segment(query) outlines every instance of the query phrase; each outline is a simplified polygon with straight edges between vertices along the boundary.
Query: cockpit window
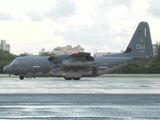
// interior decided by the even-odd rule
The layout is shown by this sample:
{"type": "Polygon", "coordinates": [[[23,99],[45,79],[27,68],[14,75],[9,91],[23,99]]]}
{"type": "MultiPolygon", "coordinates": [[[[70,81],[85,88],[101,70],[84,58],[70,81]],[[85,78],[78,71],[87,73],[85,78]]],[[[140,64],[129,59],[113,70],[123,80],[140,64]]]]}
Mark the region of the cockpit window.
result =
{"type": "Polygon", "coordinates": [[[17,64],[19,60],[20,59],[15,59],[10,63],[13,64],[17,64]]]}

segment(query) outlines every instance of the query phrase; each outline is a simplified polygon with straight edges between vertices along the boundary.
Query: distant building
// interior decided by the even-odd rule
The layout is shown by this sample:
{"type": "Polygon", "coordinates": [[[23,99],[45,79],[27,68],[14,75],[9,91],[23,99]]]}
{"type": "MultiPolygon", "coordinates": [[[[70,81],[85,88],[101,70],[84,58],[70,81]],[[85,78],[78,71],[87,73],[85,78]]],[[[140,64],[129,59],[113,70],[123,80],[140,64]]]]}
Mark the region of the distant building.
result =
{"type": "Polygon", "coordinates": [[[1,40],[0,49],[7,51],[11,52],[10,51],[10,45],[6,43],[6,40],[1,40]]]}
{"type": "Polygon", "coordinates": [[[39,52],[42,53],[46,52],[45,49],[46,48],[41,48],[43,49],[39,52]]]}
{"type": "Polygon", "coordinates": [[[57,46],[59,47],[54,48],[54,53],[58,55],[63,54],[71,54],[75,52],[84,52],[84,48],[83,48],[79,45],[78,45],[74,47],[70,46],[72,45],[68,45],[64,47],[57,46]]]}
{"type": "Polygon", "coordinates": [[[48,55],[52,53],[51,51],[46,51],[45,48],[42,48],[42,49],[39,53],[38,55],[48,55]]]}

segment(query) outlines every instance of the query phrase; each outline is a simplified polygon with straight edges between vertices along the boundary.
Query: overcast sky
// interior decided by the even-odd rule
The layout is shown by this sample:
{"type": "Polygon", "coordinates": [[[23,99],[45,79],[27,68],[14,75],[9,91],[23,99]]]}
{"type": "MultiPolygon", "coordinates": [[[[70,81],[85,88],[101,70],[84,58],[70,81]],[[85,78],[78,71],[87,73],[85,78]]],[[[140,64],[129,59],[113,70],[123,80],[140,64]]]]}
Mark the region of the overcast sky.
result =
{"type": "Polygon", "coordinates": [[[48,51],[54,50],[53,49],[58,46],[72,45],[74,46],[79,44],[84,48],[86,52],[90,52],[93,53],[95,49],[99,52],[105,52],[103,51],[112,52],[125,50],[139,22],[144,21],[148,22],[150,26],[151,33],[152,39],[152,43],[156,43],[156,41],[160,41],[160,0],[0,0],[0,39],[3,39],[7,41],[7,43],[11,45],[11,53],[18,54],[26,52],[36,54],[43,48],[44,48],[48,51]]]}

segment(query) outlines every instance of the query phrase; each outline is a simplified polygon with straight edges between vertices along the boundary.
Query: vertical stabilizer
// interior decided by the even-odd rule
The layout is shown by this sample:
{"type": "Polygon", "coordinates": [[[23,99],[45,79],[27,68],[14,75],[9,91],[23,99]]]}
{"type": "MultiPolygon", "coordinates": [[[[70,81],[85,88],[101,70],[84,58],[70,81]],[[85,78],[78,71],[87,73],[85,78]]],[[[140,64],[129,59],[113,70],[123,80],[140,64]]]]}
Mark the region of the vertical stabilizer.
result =
{"type": "Polygon", "coordinates": [[[151,39],[149,26],[147,22],[140,22],[133,36],[132,37],[132,38],[125,52],[124,53],[128,55],[126,56],[141,57],[148,57],[153,56],[153,50],[152,43],[151,39]]]}

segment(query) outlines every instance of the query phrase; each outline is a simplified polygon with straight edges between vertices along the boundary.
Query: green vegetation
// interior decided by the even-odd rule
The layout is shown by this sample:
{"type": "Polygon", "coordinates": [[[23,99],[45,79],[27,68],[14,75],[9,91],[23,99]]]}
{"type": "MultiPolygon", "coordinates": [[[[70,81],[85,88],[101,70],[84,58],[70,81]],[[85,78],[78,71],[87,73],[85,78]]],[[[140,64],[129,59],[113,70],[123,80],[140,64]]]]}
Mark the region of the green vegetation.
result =
{"type": "Polygon", "coordinates": [[[45,52],[42,53],[38,55],[41,56],[48,56],[55,55],[55,53],[45,52]]]}
{"type": "Polygon", "coordinates": [[[139,60],[135,61],[128,65],[112,73],[133,73],[138,74],[136,73],[141,74],[147,73],[150,74],[159,74],[160,72],[160,42],[157,42],[156,45],[155,50],[154,48],[155,53],[155,57],[151,59],[145,60],[139,60]]]}
{"type": "Polygon", "coordinates": [[[23,56],[28,56],[28,54],[27,53],[23,53],[19,55],[22,57],[23,56]]]}
{"type": "Polygon", "coordinates": [[[16,55],[12,54],[7,51],[4,51],[0,49],[0,73],[3,73],[3,68],[4,66],[10,64],[8,63],[12,63],[10,62],[17,57],[16,55]]]}

